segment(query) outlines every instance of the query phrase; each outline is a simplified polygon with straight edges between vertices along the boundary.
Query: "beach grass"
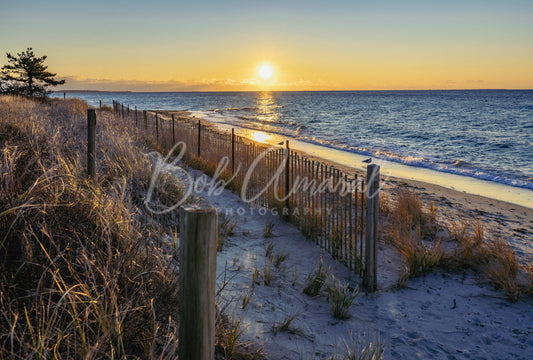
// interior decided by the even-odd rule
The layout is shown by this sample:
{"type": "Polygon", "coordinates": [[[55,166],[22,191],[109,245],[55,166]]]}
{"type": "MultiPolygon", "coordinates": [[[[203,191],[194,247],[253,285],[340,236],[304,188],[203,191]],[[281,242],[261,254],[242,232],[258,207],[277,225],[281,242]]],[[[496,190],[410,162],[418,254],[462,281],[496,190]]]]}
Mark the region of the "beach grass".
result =
{"type": "MultiPolygon", "coordinates": [[[[516,258],[508,243],[500,238],[493,239],[487,238],[486,233],[481,221],[451,220],[447,226],[438,222],[437,206],[430,201],[425,210],[422,201],[414,192],[400,188],[394,204],[380,204],[381,208],[386,210],[382,216],[384,221],[383,232],[388,242],[394,245],[403,260],[405,267],[396,285],[401,288],[406,285],[409,278],[426,275],[437,268],[450,271],[463,271],[467,269],[472,269],[482,274],[498,289],[502,289],[510,301],[515,302],[523,295],[529,293],[527,284],[519,284],[518,277],[520,267],[516,258]]],[[[522,271],[528,279],[526,267],[522,267],[522,271]]]]}
{"type": "MultiPolygon", "coordinates": [[[[0,165],[2,176],[0,184],[0,225],[2,237],[0,245],[0,318],[0,358],[55,358],[172,359],[177,356],[178,332],[177,296],[179,275],[174,258],[175,248],[167,239],[176,237],[177,220],[174,215],[154,214],[146,210],[144,203],[152,174],[152,163],[147,154],[153,145],[141,129],[134,128],[105,108],[97,112],[96,178],[90,180],[86,174],[87,104],[79,100],[52,100],[46,103],[15,97],[2,96],[0,100],[0,165]]],[[[171,206],[182,197],[182,184],[173,177],[164,174],[154,189],[152,208],[171,206]]],[[[232,331],[228,323],[220,322],[217,334],[232,331]]],[[[248,353],[238,344],[233,344],[233,352],[248,353]]]]}

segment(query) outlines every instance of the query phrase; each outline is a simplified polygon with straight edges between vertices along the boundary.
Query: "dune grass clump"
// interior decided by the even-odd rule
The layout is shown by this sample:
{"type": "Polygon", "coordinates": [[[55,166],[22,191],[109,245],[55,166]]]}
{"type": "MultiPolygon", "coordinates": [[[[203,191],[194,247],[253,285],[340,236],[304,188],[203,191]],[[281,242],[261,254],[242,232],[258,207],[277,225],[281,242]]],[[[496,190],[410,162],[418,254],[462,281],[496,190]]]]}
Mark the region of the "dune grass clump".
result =
{"type": "Polygon", "coordinates": [[[334,317],[338,319],[343,320],[348,318],[348,312],[354,300],[358,294],[358,287],[352,290],[350,288],[348,284],[341,284],[341,282],[332,278],[326,288],[332,308],[332,313],[334,317]]]}
{"type": "Polygon", "coordinates": [[[243,343],[241,339],[242,335],[247,329],[249,325],[245,326],[242,321],[243,319],[234,315],[230,317],[224,316],[219,316],[217,320],[216,335],[215,348],[216,346],[217,353],[221,355],[223,359],[261,359],[262,349],[257,349],[253,352],[246,350],[247,344],[243,343]]]}
{"type": "Polygon", "coordinates": [[[387,239],[395,246],[402,257],[406,266],[405,271],[400,280],[400,285],[404,284],[409,277],[423,276],[442,264],[445,253],[440,241],[435,235],[439,227],[437,223],[437,214],[435,206],[430,204],[427,214],[424,210],[422,203],[417,195],[404,189],[400,189],[395,205],[388,208],[388,222],[384,229],[387,239]]]}
{"type": "Polygon", "coordinates": [[[427,274],[437,267],[455,270],[463,270],[469,268],[479,271],[485,275],[496,288],[503,290],[511,301],[517,301],[521,293],[517,278],[519,266],[513,252],[506,243],[501,240],[495,240],[489,243],[485,238],[485,231],[480,222],[471,223],[465,221],[457,222],[453,220],[447,228],[449,239],[454,245],[449,249],[445,249],[442,243],[442,235],[435,235],[440,227],[437,222],[437,212],[434,204],[430,204],[426,214],[417,195],[403,189],[399,192],[396,204],[390,212],[390,221],[387,225],[385,231],[389,240],[395,245],[405,264],[405,269],[398,282],[398,286],[402,287],[409,278],[427,274]]]}
{"type": "Polygon", "coordinates": [[[293,326],[292,327],[292,322],[296,319],[299,314],[295,313],[287,316],[280,321],[274,324],[272,328],[274,335],[276,335],[280,332],[286,332],[291,334],[295,334],[299,332],[299,330],[293,326]]]}
{"type": "Polygon", "coordinates": [[[400,189],[398,193],[396,204],[391,213],[393,220],[396,225],[400,225],[404,228],[409,229],[414,229],[417,227],[423,228],[427,222],[427,216],[424,214],[422,202],[417,195],[404,189],[400,189]]]}
{"type": "Polygon", "coordinates": [[[513,252],[506,243],[499,239],[493,241],[489,250],[490,252],[489,258],[490,259],[484,268],[485,273],[495,287],[504,291],[507,296],[512,302],[516,302],[520,297],[520,289],[517,281],[517,277],[519,266],[513,252]]]}
{"type": "Polygon", "coordinates": [[[320,292],[328,276],[328,271],[324,265],[321,258],[319,262],[314,270],[310,273],[308,277],[304,288],[303,293],[309,296],[317,296],[320,292]]]}
{"type": "Polygon", "coordinates": [[[374,341],[367,341],[361,344],[361,341],[353,342],[352,340],[352,344],[345,343],[345,348],[344,352],[340,358],[344,360],[379,360],[384,359],[385,355],[385,343],[378,337],[376,335],[374,341]]]}
{"type": "Polygon", "coordinates": [[[441,264],[444,255],[444,251],[439,240],[435,243],[427,244],[423,243],[419,236],[414,231],[399,239],[398,239],[396,243],[400,254],[407,266],[407,270],[409,277],[413,277],[422,276],[430,272],[441,264]]]}
{"type": "Polygon", "coordinates": [[[463,268],[475,266],[479,266],[488,262],[490,251],[484,240],[484,230],[481,224],[477,222],[473,225],[464,221],[459,223],[452,221],[449,231],[451,239],[458,243],[458,250],[453,254],[452,261],[456,267],[463,268]]]}
{"type": "Polygon", "coordinates": [[[219,231],[217,239],[217,251],[221,251],[225,244],[228,237],[234,235],[234,229],[237,224],[237,221],[233,221],[233,219],[222,214],[219,221],[219,231]]]}
{"type": "Polygon", "coordinates": [[[275,225],[273,221],[271,221],[265,225],[265,228],[263,233],[263,237],[266,238],[270,238],[274,236],[273,234],[273,230],[275,225]]]}
{"type": "Polygon", "coordinates": [[[0,323],[0,358],[125,358],[129,357],[152,358],[171,358],[175,355],[177,338],[176,307],[177,276],[159,243],[160,236],[144,228],[137,219],[139,208],[135,206],[150,175],[151,166],[132,139],[124,136],[124,127],[109,113],[99,113],[97,161],[97,179],[88,180],[85,174],[86,104],[78,100],[54,101],[49,105],[15,97],[0,97],[0,164],[2,176],[0,187],[0,266],[0,316],[4,319],[0,323]]]}

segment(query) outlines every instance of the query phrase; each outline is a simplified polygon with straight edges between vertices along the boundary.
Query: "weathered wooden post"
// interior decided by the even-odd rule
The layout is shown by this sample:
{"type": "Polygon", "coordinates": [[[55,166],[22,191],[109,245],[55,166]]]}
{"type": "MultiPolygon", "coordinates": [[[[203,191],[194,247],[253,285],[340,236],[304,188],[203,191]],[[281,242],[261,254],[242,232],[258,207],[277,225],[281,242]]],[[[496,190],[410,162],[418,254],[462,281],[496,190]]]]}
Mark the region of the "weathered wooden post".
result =
{"type": "Polygon", "coordinates": [[[155,115],[155,120],[156,134],[156,138],[158,144],[159,142],[159,126],[158,117],[158,113],[156,110],[155,115]]]}
{"type": "Polygon", "coordinates": [[[135,106],[135,124],[137,128],[138,120],[138,115],[137,106],[135,106]]]}
{"type": "Polygon", "coordinates": [[[197,156],[200,157],[201,153],[201,122],[202,121],[198,120],[198,141],[197,156]]]}
{"type": "Polygon", "coordinates": [[[95,161],[95,153],[96,121],[96,114],[94,109],[87,109],[88,131],[88,144],[87,161],[88,159],[87,168],[88,176],[93,179],[95,179],[96,172],[95,161]]]}
{"type": "Polygon", "coordinates": [[[102,102],[100,99],[99,104],[99,109],[101,112],[102,108],[102,102]]]}
{"type": "Polygon", "coordinates": [[[121,104],[121,113],[123,120],[124,118],[124,106],[125,105],[121,104]]]}
{"type": "Polygon", "coordinates": [[[363,284],[368,291],[372,292],[377,289],[377,256],[376,249],[378,230],[379,208],[380,167],[379,165],[372,164],[367,166],[366,206],[365,262],[364,267],[365,265],[363,284]]]}
{"type": "Polygon", "coordinates": [[[232,174],[236,173],[235,172],[235,137],[234,128],[232,128],[231,139],[231,158],[232,174]]]}
{"type": "Polygon", "coordinates": [[[290,220],[290,200],[289,202],[290,195],[289,197],[290,191],[290,153],[289,140],[286,140],[286,153],[285,174],[285,207],[288,209],[287,214],[287,219],[290,220]]]}
{"type": "Polygon", "coordinates": [[[145,129],[147,129],[147,115],[146,110],[143,110],[143,114],[144,124],[145,129]]]}
{"type": "Polygon", "coordinates": [[[175,121],[174,114],[172,114],[172,140],[173,146],[176,142],[175,137],[175,121]]]}
{"type": "Polygon", "coordinates": [[[64,99],[66,99],[66,93],[64,91],[64,99]]]}
{"type": "Polygon", "coordinates": [[[179,326],[179,360],[214,360],[215,323],[216,263],[216,243],[218,227],[217,222],[218,218],[215,208],[209,205],[185,205],[180,208],[179,216],[181,236],[179,245],[180,251],[179,326]]]}

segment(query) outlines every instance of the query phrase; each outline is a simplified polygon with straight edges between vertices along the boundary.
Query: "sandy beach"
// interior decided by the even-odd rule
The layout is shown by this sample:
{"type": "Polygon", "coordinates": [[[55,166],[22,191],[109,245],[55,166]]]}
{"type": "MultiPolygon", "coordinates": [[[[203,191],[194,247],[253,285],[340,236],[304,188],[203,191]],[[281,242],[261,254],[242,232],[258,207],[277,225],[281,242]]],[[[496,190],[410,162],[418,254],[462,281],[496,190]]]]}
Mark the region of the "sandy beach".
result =
{"type": "MultiPolygon", "coordinates": [[[[307,277],[321,260],[332,276],[356,289],[359,277],[335,260],[325,251],[304,237],[297,228],[283,221],[277,216],[246,203],[230,191],[225,190],[219,195],[199,194],[203,198],[236,223],[233,233],[226,241],[217,258],[217,286],[220,291],[217,301],[218,307],[239,325],[243,333],[241,341],[256,347],[261,346],[268,359],[324,359],[345,354],[354,348],[362,349],[370,343],[383,345],[386,358],[399,359],[530,359],[533,355],[532,327],[533,309],[531,298],[524,297],[512,304],[501,291],[495,289],[478,274],[470,270],[463,272],[451,272],[438,270],[427,276],[409,280],[406,286],[399,290],[394,287],[399,275],[399,256],[385,244],[380,243],[379,250],[380,274],[378,291],[372,295],[360,290],[346,320],[335,319],[332,315],[327,293],[323,291],[315,298],[302,293],[307,277]],[[267,286],[263,277],[270,261],[269,248],[274,256],[286,255],[286,260],[278,267],[271,267],[271,279],[267,286]],[[267,224],[273,224],[273,237],[265,238],[264,232],[267,224]],[[277,330],[291,318],[286,329],[277,330]]],[[[409,184],[417,191],[428,193],[427,197],[444,196],[451,202],[467,202],[448,214],[477,219],[476,207],[498,205],[487,199],[466,196],[425,184],[409,184]]],[[[499,216],[504,221],[518,210],[508,204],[499,216]]],[[[398,186],[399,180],[389,180],[389,186],[398,186]]],[[[499,222],[489,218],[483,222],[488,225],[499,222]]],[[[196,177],[203,176],[199,171],[188,169],[196,177]]],[[[530,255],[531,246],[523,251],[530,255]]],[[[527,244],[527,238],[518,237],[527,244]]]]}
{"type": "MultiPolygon", "coordinates": [[[[323,290],[317,297],[310,297],[302,293],[306,279],[320,261],[325,263],[333,277],[355,289],[360,281],[359,277],[334,259],[325,251],[304,237],[297,228],[283,221],[277,216],[254,205],[249,205],[227,189],[222,194],[214,195],[205,192],[200,195],[235,224],[233,234],[228,237],[218,256],[218,286],[223,288],[219,295],[218,306],[235,321],[239,321],[243,331],[243,341],[261,345],[268,359],[321,359],[344,354],[351,349],[378,343],[384,346],[386,358],[411,359],[527,359],[533,356],[532,326],[533,304],[530,297],[524,296],[515,303],[510,302],[501,290],[496,290],[483,275],[472,270],[454,271],[438,269],[426,276],[410,279],[401,290],[396,285],[403,269],[402,261],[396,250],[381,240],[378,246],[378,291],[369,295],[360,290],[346,320],[335,319],[332,315],[327,293],[323,290]],[[272,256],[282,255],[287,258],[278,266],[272,267],[272,256]],[[272,224],[273,236],[268,238],[263,235],[268,224],[272,224]],[[267,270],[271,278],[267,284],[262,277],[267,270]]],[[[399,189],[406,188],[420,196],[425,208],[431,203],[436,204],[439,222],[447,226],[452,222],[481,223],[485,231],[485,239],[500,238],[509,243],[521,265],[531,264],[533,257],[533,209],[528,208],[419,181],[388,177],[382,177],[382,196],[393,202],[399,189]]],[[[360,169],[354,169],[327,161],[344,172],[364,174],[360,169]]],[[[196,177],[203,176],[198,171],[189,169],[196,177]]]]}

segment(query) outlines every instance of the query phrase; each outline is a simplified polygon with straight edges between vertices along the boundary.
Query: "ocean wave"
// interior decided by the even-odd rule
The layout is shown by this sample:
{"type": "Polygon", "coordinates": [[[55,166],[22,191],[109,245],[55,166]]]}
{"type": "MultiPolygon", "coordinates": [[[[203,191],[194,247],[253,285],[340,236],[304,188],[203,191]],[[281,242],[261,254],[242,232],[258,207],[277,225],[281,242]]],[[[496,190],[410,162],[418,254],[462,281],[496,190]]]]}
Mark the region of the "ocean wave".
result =
{"type": "MultiPolygon", "coordinates": [[[[241,114],[223,114],[223,112],[203,112],[204,119],[217,123],[244,128],[250,130],[261,131],[277,135],[290,137],[313,144],[393,162],[415,167],[424,168],[508,185],[533,190],[533,183],[532,176],[522,172],[505,170],[470,162],[464,159],[445,159],[448,155],[437,153],[434,158],[415,154],[407,147],[401,143],[378,142],[374,139],[363,136],[350,136],[349,132],[338,131],[334,128],[335,124],[329,125],[322,130],[315,129],[310,120],[303,124],[291,119],[281,119],[277,122],[271,123],[258,119],[253,116],[245,116],[241,114]]],[[[480,148],[488,144],[481,139],[471,138],[468,144],[456,142],[465,138],[454,139],[459,135],[449,134],[443,146],[454,141],[459,152],[468,151],[474,146],[480,148]]],[[[497,145],[499,149],[506,150],[510,147],[508,142],[502,142],[497,145]]]]}

